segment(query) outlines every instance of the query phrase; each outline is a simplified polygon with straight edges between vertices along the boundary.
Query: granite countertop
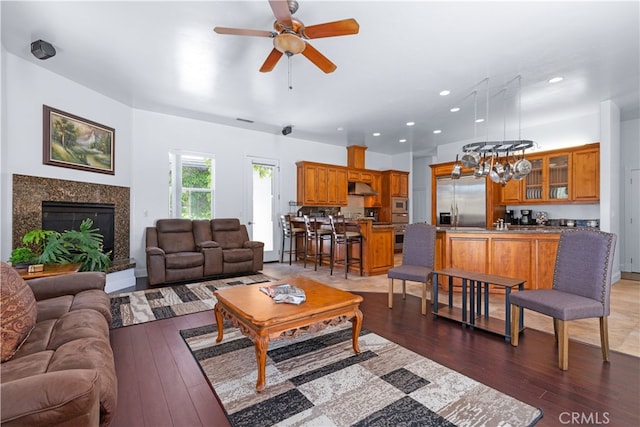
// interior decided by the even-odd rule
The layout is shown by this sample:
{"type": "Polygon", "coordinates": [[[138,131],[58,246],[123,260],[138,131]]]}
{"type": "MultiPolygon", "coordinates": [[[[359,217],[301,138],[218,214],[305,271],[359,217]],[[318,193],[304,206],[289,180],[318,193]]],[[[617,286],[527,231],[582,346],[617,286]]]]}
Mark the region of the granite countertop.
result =
{"type": "MultiPolygon", "coordinates": [[[[509,226],[508,230],[498,230],[494,228],[468,227],[437,227],[437,231],[445,232],[460,233],[512,233],[510,234],[521,233],[531,234],[540,233],[560,233],[566,230],[571,230],[577,228],[575,227],[533,226],[515,226],[509,226]]],[[[587,227],[577,227],[580,228],[589,228],[587,227]]]]}

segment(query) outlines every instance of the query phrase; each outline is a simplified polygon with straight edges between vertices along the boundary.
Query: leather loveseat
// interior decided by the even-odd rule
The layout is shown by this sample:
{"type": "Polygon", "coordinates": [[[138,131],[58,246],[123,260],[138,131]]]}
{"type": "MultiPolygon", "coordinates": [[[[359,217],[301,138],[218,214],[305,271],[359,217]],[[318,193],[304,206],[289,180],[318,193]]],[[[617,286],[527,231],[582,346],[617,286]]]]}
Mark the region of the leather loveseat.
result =
{"type": "Polygon", "coordinates": [[[104,291],[106,277],[104,273],[88,272],[33,279],[25,282],[11,266],[1,262],[1,306],[2,362],[0,366],[1,392],[1,426],[107,426],[112,419],[117,403],[117,382],[112,351],[109,339],[109,327],[111,320],[109,297],[104,291]]]}
{"type": "Polygon", "coordinates": [[[156,221],[155,227],[146,227],[146,262],[149,286],[173,282],[191,280],[223,275],[236,275],[259,272],[263,267],[263,259],[264,243],[249,240],[247,228],[235,218],[220,218],[211,220],[161,219],[156,221]]]}

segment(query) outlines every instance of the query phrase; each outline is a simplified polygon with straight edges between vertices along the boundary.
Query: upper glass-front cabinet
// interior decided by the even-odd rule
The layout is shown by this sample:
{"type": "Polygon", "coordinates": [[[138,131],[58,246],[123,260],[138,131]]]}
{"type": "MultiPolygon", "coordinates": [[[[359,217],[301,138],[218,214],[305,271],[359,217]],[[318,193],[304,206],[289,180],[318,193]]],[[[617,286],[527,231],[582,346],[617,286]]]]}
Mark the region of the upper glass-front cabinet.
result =
{"type": "Polygon", "coordinates": [[[569,174],[569,154],[552,157],[549,157],[548,174],[548,200],[560,200],[569,198],[569,190],[568,192],[569,184],[568,180],[569,174]]]}
{"type": "Polygon", "coordinates": [[[543,182],[543,158],[536,159],[531,157],[530,161],[532,166],[531,171],[525,178],[525,189],[524,196],[525,200],[542,200],[544,195],[543,182]]]}

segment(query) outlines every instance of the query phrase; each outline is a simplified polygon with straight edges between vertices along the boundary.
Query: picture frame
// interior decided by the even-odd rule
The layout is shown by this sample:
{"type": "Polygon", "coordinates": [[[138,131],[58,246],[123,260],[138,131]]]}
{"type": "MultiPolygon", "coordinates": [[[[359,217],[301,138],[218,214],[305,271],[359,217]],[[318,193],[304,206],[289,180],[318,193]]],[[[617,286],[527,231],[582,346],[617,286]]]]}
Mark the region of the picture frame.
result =
{"type": "Polygon", "coordinates": [[[114,175],[115,171],[115,129],[81,117],[48,106],[43,104],[43,164],[114,175]]]}

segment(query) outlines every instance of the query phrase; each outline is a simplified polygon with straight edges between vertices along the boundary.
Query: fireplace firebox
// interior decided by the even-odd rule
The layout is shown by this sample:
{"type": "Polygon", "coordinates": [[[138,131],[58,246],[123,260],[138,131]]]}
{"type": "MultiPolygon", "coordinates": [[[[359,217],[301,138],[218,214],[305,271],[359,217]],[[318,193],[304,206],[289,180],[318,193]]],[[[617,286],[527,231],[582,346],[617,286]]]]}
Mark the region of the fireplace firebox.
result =
{"type": "Polygon", "coordinates": [[[110,258],[113,262],[114,256],[114,241],[115,235],[114,228],[115,208],[115,204],[89,203],[83,203],[52,201],[42,201],[42,229],[63,232],[67,230],[80,230],[80,225],[86,218],[90,218],[93,222],[93,228],[99,229],[99,233],[103,235],[103,246],[105,254],[110,252],[110,258]]]}

